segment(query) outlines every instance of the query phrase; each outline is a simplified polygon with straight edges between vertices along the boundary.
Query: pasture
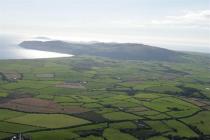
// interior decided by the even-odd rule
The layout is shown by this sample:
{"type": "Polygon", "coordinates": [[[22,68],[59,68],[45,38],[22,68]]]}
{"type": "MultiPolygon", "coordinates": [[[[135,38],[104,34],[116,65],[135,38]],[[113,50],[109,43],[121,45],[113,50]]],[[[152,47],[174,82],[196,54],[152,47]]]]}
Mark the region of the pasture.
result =
{"type": "Polygon", "coordinates": [[[43,140],[43,139],[60,140],[72,139],[77,140],[103,140],[101,139],[114,140],[118,139],[127,140],[147,139],[150,140],[169,140],[174,138],[185,139],[197,139],[201,138],[208,139],[210,135],[209,125],[210,111],[210,95],[209,86],[210,72],[208,66],[201,63],[209,63],[192,58],[193,62],[186,63],[184,62],[174,63],[150,61],[127,61],[108,59],[108,58],[84,56],[77,56],[70,58],[62,58],[27,60],[17,60],[13,61],[7,60],[0,60],[0,129],[0,139],[7,138],[22,131],[23,135],[29,136],[34,140],[43,140]]]}

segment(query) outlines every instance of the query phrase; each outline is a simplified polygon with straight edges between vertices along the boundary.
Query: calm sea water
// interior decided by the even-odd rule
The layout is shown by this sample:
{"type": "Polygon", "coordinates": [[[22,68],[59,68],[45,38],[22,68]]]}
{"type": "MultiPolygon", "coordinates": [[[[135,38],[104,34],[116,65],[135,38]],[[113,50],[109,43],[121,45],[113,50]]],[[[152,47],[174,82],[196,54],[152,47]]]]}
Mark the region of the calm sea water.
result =
{"type": "Polygon", "coordinates": [[[29,59],[46,58],[50,58],[67,57],[71,57],[74,55],[67,54],[55,53],[53,52],[41,51],[26,49],[22,48],[18,46],[7,46],[1,47],[0,45],[0,59],[29,59]]]}

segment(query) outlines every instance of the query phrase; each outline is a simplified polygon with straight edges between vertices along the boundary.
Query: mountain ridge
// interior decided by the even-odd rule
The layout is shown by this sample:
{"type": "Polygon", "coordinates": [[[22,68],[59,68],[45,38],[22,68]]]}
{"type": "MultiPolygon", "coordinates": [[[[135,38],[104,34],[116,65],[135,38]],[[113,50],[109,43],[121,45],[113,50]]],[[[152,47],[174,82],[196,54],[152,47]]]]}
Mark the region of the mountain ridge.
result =
{"type": "Polygon", "coordinates": [[[57,40],[53,40],[55,41],[24,41],[19,44],[19,46],[20,46],[27,49],[34,49],[38,50],[55,52],[62,53],[67,53],[75,55],[88,55],[106,57],[115,59],[134,60],[148,60],[167,61],[176,61],[179,57],[180,56],[184,54],[185,53],[170,50],[158,47],[147,45],[135,43],[108,43],[100,42],[82,43],[78,43],[68,42],[57,40]]]}

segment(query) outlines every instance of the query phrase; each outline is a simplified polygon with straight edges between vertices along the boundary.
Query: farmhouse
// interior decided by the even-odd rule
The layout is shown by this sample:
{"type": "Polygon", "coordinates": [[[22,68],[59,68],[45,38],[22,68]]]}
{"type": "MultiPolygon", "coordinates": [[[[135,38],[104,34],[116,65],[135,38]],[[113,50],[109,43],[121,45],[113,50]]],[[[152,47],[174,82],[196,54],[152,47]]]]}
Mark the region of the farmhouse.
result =
{"type": "Polygon", "coordinates": [[[9,138],[4,139],[6,140],[31,140],[31,138],[29,137],[23,136],[22,133],[19,133],[9,138]]]}

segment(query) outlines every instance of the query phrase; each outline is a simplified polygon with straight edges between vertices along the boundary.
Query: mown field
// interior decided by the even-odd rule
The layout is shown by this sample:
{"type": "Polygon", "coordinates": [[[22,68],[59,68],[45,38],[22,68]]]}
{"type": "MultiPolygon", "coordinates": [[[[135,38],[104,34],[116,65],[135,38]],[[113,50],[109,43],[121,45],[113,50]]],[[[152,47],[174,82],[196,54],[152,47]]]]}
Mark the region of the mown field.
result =
{"type": "Polygon", "coordinates": [[[119,139],[124,140],[145,140],[143,139],[154,140],[187,139],[210,139],[210,59],[198,56],[186,58],[186,62],[175,62],[141,61],[115,60],[99,57],[82,56],[78,57],[49,59],[23,60],[0,60],[0,139],[6,139],[21,132],[25,137],[29,137],[33,140],[42,140],[46,139],[57,140],[115,140],[119,139]]]}

